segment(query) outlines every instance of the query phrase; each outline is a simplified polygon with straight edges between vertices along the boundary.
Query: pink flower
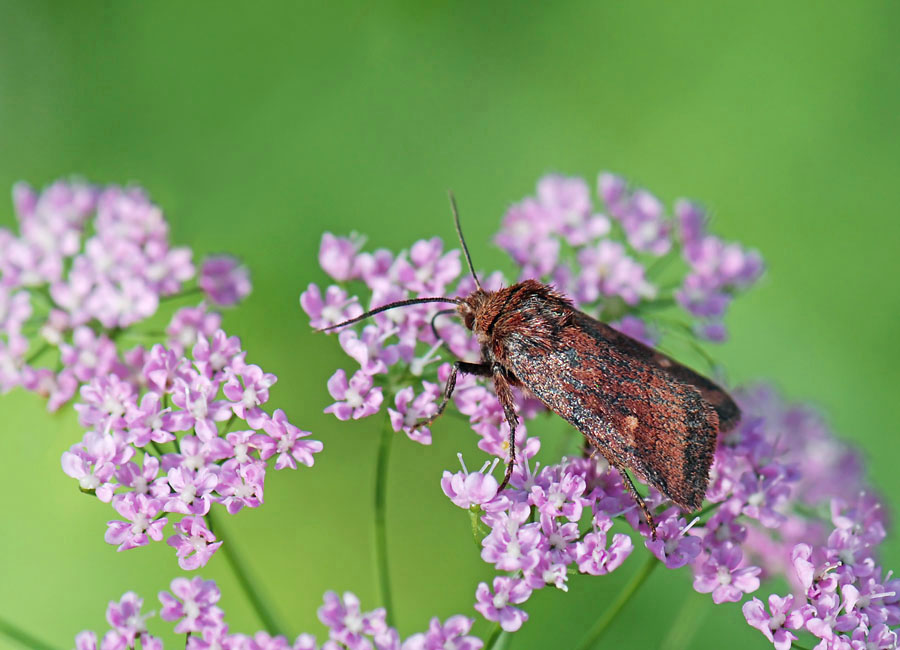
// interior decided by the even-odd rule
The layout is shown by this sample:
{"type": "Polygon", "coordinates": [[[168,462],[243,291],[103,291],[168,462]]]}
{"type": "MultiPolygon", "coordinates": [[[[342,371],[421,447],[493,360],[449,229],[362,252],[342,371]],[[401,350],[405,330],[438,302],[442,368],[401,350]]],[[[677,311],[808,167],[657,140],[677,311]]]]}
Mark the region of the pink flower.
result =
{"type": "Polygon", "coordinates": [[[328,390],[332,397],[338,401],[325,409],[325,413],[333,413],[339,420],[358,419],[372,415],[378,411],[383,400],[382,389],[378,387],[373,388],[373,379],[361,371],[357,371],[348,383],[345,371],[339,368],[328,381],[328,390]]]}
{"type": "Polygon", "coordinates": [[[343,645],[350,650],[371,650],[372,644],[365,636],[380,636],[385,634],[388,629],[385,621],[386,611],[382,608],[366,613],[362,613],[359,600],[352,592],[345,592],[342,598],[334,592],[330,591],[324,595],[324,605],[318,609],[318,617],[321,622],[329,627],[331,639],[343,645]]]}
{"type": "Polygon", "coordinates": [[[173,393],[178,379],[189,383],[191,377],[188,360],[174,351],[166,348],[162,344],[157,344],[152,347],[142,369],[142,374],[148,387],[161,395],[167,393],[173,393]]]}
{"type": "Polygon", "coordinates": [[[211,504],[211,492],[217,488],[219,480],[216,474],[208,467],[204,467],[195,472],[182,466],[168,470],[167,481],[174,494],[167,498],[164,509],[168,512],[175,512],[184,514],[205,515],[209,512],[211,504]]]}
{"type": "Polygon", "coordinates": [[[743,554],[740,547],[727,545],[714,548],[711,554],[699,562],[695,570],[694,586],[695,590],[701,593],[712,593],[713,600],[717,605],[726,602],[736,602],[740,600],[743,593],[750,593],[759,588],[760,582],[758,576],[762,570],[758,567],[752,566],[738,568],[742,562],[743,554]]]}
{"type": "Polygon", "coordinates": [[[782,598],[773,594],[768,599],[771,614],[767,614],[763,603],[757,597],[743,604],[742,610],[749,625],[761,631],[769,641],[773,643],[776,650],[788,650],[798,637],[788,630],[801,629],[806,621],[799,610],[792,610],[793,596],[782,598]]]}
{"type": "Polygon", "coordinates": [[[529,503],[537,507],[541,514],[551,517],[563,516],[570,521],[577,522],[581,517],[583,505],[582,495],[586,487],[584,478],[570,472],[563,471],[561,477],[548,481],[546,486],[538,485],[532,486],[529,498],[529,503]]]}
{"type": "Polygon", "coordinates": [[[441,480],[442,489],[455,505],[467,509],[475,505],[479,505],[489,502],[496,496],[499,485],[496,479],[491,474],[500,459],[495,459],[493,463],[486,461],[479,472],[469,473],[461,453],[457,454],[463,471],[453,474],[445,470],[441,480]]]}
{"type": "Polygon", "coordinates": [[[187,516],[174,525],[177,535],[170,536],[167,540],[167,544],[175,548],[179,566],[184,570],[193,570],[205,566],[211,557],[223,542],[217,541],[215,536],[208,528],[203,518],[198,516],[187,516]]]}
{"type": "Polygon", "coordinates": [[[231,401],[234,414],[247,421],[250,427],[256,429],[261,429],[267,416],[259,406],[269,400],[269,389],[277,380],[276,375],[269,373],[264,373],[258,365],[244,365],[238,370],[233,372],[225,384],[223,390],[226,397],[231,401]]]}
{"type": "Polygon", "coordinates": [[[133,491],[137,493],[156,497],[165,496],[168,492],[167,488],[160,495],[159,490],[154,490],[151,495],[151,487],[159,473],[160,462],[157,458],[146,453],[143,458],[143,465],[141,469],[135,462],[128,462],[118,468],[115,473],[116,478],[121,486],[131,487],[133,491]]]}
{"type": "Polygon", "coordinates": [[[320,329],[360,315],[363,311],[356,297],[348,298],[345,291],[336,286],[331,286],[327,289],[324,300],[318,287],[314,284],[310,284],[308,288],[300,296],[300,303],[302,307],[310,317],[310,324],[313,328],[320,329]]]}
{"type": "Polygon", "coordinates": [[[170,407],[162,408],[160,395],[152,391],[144,394],[139,405],[133,405],[126,417],[128,431],[133,445],[137,447],[144,447],[152,441],[158,443],[164,443],[174,440],[175,436],[172,432],[176,426],[176,418],[172,415],[170,407]]]}
{"type": "Polygon", "coordinates": [[[134,448],[124,445],[111,434],[89,431],[84,434],[82,441],[73,445],[68,451],[63,453],[61,460],[63,471],[69,476],[78,480],[80,488],[85,491],[94,491],[101,501],[109,502],[116,487],[110,480],[113,476],[117,466],[126,463],[134,455],[134,448]]]}
{"type": "MultiPolygon", "coordinates": [[[[119,602],[110,602],[106,612],[106,619],[117,634],[122,643],[121,648],[134,648],[136,637],[143,637],[147,632],[146,619],[153,614],[142,614],[143,600],[135,593],[129,591],[123,595],[119,602]]],[[[108,643],[103,643],[104,650],[108,647],[108,643]]]]}
{"type": "Polygon", "coordinates": [[[193,579],[179,578],[173,579],[170,586],[172,594],[165,591],[159,593],[159,599],[163,606],[159,616],[166,621],[178,621],[174,628],[175,634],[199,633],[206,627],[217,627],[221,622],[225,613],[217,606],[221,593],[213,580],[206,581],[199,577],[193,579]]]}
{"type": "Polygon", "coordinates": [[[698,522],[697,518],[688,525],[684,518],[679,516],[680,511],[676,508],[671,508],[660,519],[657,523],[656,532],[656,539],[652,539],[645,542],[648,549],[670,569],[680,568],[692,562],[699,554],[701,550],[701,539],[687,534],[691,527],[698,522]]]}
{"type": "Polygon", "coordinates": [[[201,440],[207,441],[219,435],[215,422],[226,420],[230,417],[232,410],[228,402],[214,399],[218,392],[218,385],[204,377],[197,375],[189,383],[180,379],[172,395],[172,401],[183,410],[174,412],[171,425],[177,431],[184,431],[193,429],[201,440]]]}
{"type": "Polygon", "coordinates": [[[79,423],[86,428],[94,428],[101,431],[120,430],[124,429],[126,425],[125,414],[136,407],[136,392],[133,386],[120,379],[115,375],[110,374],[103,376],[95,377],[89,384],[82,386],[80,393],[83,403],[76,404],[74,408],[79,414],[79,423]]]}
{"type": "Polygon", "coordinates": [[[508,577],[502,577],[498,576],[493,579],[493,595],[487,583],[481,582],[476,589],[476,600],[475,609],[484,616],[487,620],[499,622],[503,630],[510,632],[516,632],[528,618],[529,614],[511,605],[524,603],[531,596],[532,590],[524,580],[508,577]]]}
{"type": "Polygon", "coordinates": [[[245,365],[244,359],[247,353],[242,351],[240,339],[235,336],[228,337],[223,330],[217,329],[211,337],[201,336],[194,345],[192,351],[195,366],[201,374],[215,381],[224,378],[229,370],[235,373],[239,372],[245,365]]]}
{"type": "Polygon", "coordinates": [[[303,440],[310,432],[302,430],[288,422],[282,409],[276,409],[272,417],[264,422],[263,427],[268,435],[268,440],[261,448],[261,457],[264,461],[277,453],[278,457],[275,464],[275,469],[279,470],[288,467],[296,470],[298,462],[308,467],[312,466],[314,462],[313,454],[320,452],[323,448],[323,444],[316,440],[303,440]]]}
{"type": "Polygon", "coordinates": [[[604,575],[618,568],[633,551],[633,544],[630,538],[626,535],[618,533],[613,536],[612,542],[607,548],[607,534],[613,523],[607,518],[601,518],[594,516],[595,530],[584,536],[583,540],[577,543],[575,551],[577,565],[580,572],[592,575],[604,575]]]}
{"type": "Polygon", "coordinates": [[[181,354],[196,344],[201,337],[210,337],[220,328],[222,319],[220,314],[208,311],[204,305],[197,307],[185,307],[175,312],[166,330],[167,338],[167,347],[181,354]]]}
{"type": "Polygon", "coordinates": [[[163,538],[162,529],[168,521],[165,517],[156,519],[162,510],[163,504],[162,500],[133,492],[114,496],[112,502],[113,506],[120,515],[126,518],[129,522],[114,520],[107,522],[108,528],[105,537],[105,541],[110,544],[118,545],[118,551],[126,550],[149,544],[149,539],[159,541],[163,538]]]}
{"type": "Polygon", "coordinates": [[[419,421],[429,417],[437,412],[438,404],[441,394],[441,388],[432,382],[422,382],[423,390],[420,394],[414,397],[415,393],[411,385],[397,392],[395,399],[396,410],[389,408],[388,412],[392,428],[396,431],[404,431],[411,440],[426,445],[431,444],[431,431],[426,427],[414,427],[419,421]]]}
{"type": "Polygon", "coordinates": [[[318,258],[321,267],[334,279],[342,282],[357,278],[359,272],[355,261],[357,253],[364,243],[364,238],[352,234],[349,238],[333,236],[330,232],[324,232],[322,238],[318,258]]]}
{"type": "Polygon", "coordinates": [[[253,508],[258,507],[263,503],[265,472],[265,464],[261,462],[253,462],[239,465],[234,461],[229,461],[223,465],[219,474],[216,490],[220,496],[219,500],[226,508],[229,514],[235,514],[245,506],[253,508]]]}
{"type": "Polygon", "coordinates": [[[238,262],[236,258],[226,255],[208,257],[202,265],[198,284],[215,306],[230,307],[237,304],[251,292],[251,285],[248,270],[238,262]]]}
{"type": "Polygon", "coordinates": [[[432,618],[427,632],[415,634],[406,639],[403,643],[401,650],[480,650],[484,644],[480,638],[467,636],[474,622],[473,619],[460,615],[456,615],[447,619],[443,625],[437,617],[432,618]]]}

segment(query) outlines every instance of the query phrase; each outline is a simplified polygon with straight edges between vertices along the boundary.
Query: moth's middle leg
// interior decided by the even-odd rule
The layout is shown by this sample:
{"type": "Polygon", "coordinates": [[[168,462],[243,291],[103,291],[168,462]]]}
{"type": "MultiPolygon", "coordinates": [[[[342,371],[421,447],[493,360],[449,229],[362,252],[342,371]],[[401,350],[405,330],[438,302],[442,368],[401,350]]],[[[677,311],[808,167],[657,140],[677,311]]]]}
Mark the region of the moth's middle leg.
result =
{"type": "Polygon", "coordinates": [[[420,420],[413,425],[413,429],[418,429],[422,427],[429,426],[443,413],[454,392],[458,373],[470,374],[478,376],[491,376],[492,372],[490,364],[486,363],[479,364],[457,361],[452,366],[444,391],[442,400],[434,414],[427,418],[420,420]]]}
{"type": "Polygon", "coordinates": [[[611,467],[616,469],[622,478],[624,486],[633,498],[646,520],[650,529],[651,535],[654,540],[657,538],[655,521],[649,508],[644,500],[638,492],[625,468],[607,453],[598,446],[591,444],[589,439],[585,435],[585,456],[590,456],[593,452],[597,452],[601,453],[611,467]]]}
{"type": "Polygon", "coordinates": [[[503,408],[506,421],[509,427],[509,457],[504,478],[498,489],[498,492],[504,489],[509,482],[516,463],[515,436],[518,420],[509,377],[503,367],[495,363],[492,368],[495,391],[503,408]]]}

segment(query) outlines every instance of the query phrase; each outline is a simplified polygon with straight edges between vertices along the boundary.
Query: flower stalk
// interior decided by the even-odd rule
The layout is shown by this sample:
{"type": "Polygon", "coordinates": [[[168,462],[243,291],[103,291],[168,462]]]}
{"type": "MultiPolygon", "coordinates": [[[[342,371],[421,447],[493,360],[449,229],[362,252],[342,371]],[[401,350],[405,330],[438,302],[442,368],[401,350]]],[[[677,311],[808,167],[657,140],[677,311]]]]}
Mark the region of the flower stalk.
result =
{"type": "Polygon", "coordinates": [[[387,625],[393,625],[393,605],[387,545],[387,532],[386,519],[388,468],[392,443],[394,432],[390,425],[390,420],[386,420],[382,430],[377,457],[374,496],[374,509],[375,547],[377,577],[380,601],[387,611],[387,625]]]}
{"type": "MultiPolygon", "coordinates": [[[[285,629],[277,619],[272,608],[266,603],[262,594],[256,585],[260,584],[258,580],[252,579],[249,569],[234,544],[233,536],[229,535],[228,542],[222,545],[222,551],[237,580],[256,614],[266,630],[271,634],[276,635],[284,634],[285,629]]],[[[222,531],[214,513],[211,509],[205,517],[210,530],[221,536],[222,531]]]]}
{"type": "Polygon", "coordinates": [[[621,591],[616,599],[589,631],[582,642],[577,646],[577,650],[588,650],[598,647],[598,643],[604,635],[611,624],[650,576],[655,568],[661,563],[654,555],[648,555],[647,559],[644,564],[634,575],[621,591]]]}

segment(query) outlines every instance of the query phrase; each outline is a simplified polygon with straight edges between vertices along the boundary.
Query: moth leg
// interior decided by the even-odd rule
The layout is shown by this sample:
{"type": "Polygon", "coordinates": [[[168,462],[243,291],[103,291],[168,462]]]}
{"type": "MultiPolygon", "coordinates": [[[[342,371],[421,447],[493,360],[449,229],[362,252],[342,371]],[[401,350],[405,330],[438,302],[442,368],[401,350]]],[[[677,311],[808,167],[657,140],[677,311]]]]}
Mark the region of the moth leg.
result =
{"type": "Polygon", "coordinates": [[[509,426],[509,459],[504,478],[498,489],[498,494],[508,484],[516,462],[515,437],[518,419],[509,380],[503,367],[495,363],[492,367],[495,391],[504,411],[505,418],[509,426]]]}
{"type": "Polygon", "coordinates": [[[643,514],[649,526],[653,541],[657,539],[656,528],[656,524],[648,507],[643,499],[637,491],[629,475],[625,469],[615,464],[611,463],[618,471],[622,478],[627,490],[634,499],[639,508],[643,514]]]}
{"type": "Polygon", "coordinates": [[[455,388],[458,373],[471,374],[478,376],[492,376],[491,365],[486,363],[478,364],[457,361],[452,366],[444,391],[442,400],[434,414],[427,418],[420,420],[413,425],[414,430],[430,425],[442,414],[450,400],[455,388]]]}

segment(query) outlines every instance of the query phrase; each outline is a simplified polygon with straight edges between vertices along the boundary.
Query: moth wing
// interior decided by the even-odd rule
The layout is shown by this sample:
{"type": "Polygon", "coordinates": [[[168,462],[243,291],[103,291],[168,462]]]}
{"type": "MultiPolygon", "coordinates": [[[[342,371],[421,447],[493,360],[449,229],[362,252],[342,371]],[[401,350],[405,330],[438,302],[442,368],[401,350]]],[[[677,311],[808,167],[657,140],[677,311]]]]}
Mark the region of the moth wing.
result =
{"type": "Polygon", "coordinates": [[[693,386],[700,394],[702,398],[716,410],[719,420],[719,432],[728,432],[740,421],[740,411],[738,406],[726,392],[712,381],[664,354],[624,334],[605,324],[579,312],[582,317],[593,322],[591,329],[602,333],[603,338],[633,357],[650,363],[678,381],[693,386]]]}
{"type": "Polygon", "coordinates": [[[558,330],[552,347],[524,333],[510,332],[501,342],[503,363],[522,385],[535,395],[550,409],[571,423],[607,458],[611,457],[660,490],[685,509],[692,510],[699,508],[705,496],[719,425],[718,413],[701,394],[700,388],[679,380],[653,357],[653,351],[596,320],[573,309],[569,322],[558,330]]]}

